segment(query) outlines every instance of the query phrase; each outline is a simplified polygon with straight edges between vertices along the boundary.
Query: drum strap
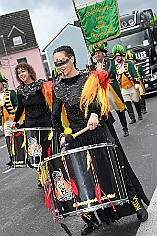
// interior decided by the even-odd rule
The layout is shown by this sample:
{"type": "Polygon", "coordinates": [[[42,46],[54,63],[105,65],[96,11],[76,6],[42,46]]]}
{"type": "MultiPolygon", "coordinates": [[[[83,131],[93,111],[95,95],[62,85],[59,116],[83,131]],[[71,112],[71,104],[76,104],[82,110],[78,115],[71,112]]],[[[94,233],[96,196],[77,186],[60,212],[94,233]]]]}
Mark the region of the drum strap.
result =
{"type": "MultiPolygon", "coordinates": [[[[101,195],[103,194],[109,202],[111,206],[112,207],[114,212],[116,213],[116,209],[113,203],[107,195],[108,194],[105,194],[101,188],[98,178],[97,174],[96,173],[96,169],[95,171],[94,165],[92,161],[92,157],[90,155],[88,148],[86,148],[87,162],[91,161],[90,162],[90,165],[92,169],[93,174],[95,182],[95,195],[99,203],[101,203],[101,195]]],[[[88,169],[89,169],[89,162],[87,165],[88,169]]]]}

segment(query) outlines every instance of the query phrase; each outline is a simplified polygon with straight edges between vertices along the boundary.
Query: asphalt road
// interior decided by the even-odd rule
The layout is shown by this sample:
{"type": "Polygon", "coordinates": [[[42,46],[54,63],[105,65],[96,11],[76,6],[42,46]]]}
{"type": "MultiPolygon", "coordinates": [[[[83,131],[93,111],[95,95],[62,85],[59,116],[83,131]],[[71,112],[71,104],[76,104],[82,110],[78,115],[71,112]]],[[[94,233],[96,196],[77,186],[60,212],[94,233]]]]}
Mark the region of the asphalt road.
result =
{"type": "MultiPolygon", "coordinates": [[[[48,211],[44,204],[43,189],[38,189],[37,184],[37,176],[34,170],[27,167],[11,169],[4,164],[9,161],[5,144],[4,136],[0,136],[0,204],[1,208],[0,221],[0,236],[13,236],[11,235],[20,236],[54,236],[68,236],[61,227],[59,223],[54,223],[52,213],[48,211]]],[[[127,155],[129,161],[132,167],[139,179],[149,199],[151,199],[157,184],[156,158],[157,154],[157,96],[146,98],[147,106],[147,113],[143,115],[144,119],[143,121],[137,121],[135,124],[129,125],[130,136],[124,138],[118,119],[114,124],[120,140],[127,155]]],[[[106,225],[106,223],[102,223],[100,227],[93,233],[90,235],[105,236],[103,235],[112,236],[135,236],[139,226],[140,225],[135,214],[135,215],[125,217],[116,222],[106,225]]],[[[80,230],[84,224],[79,216],[66,217],[62,222],[66,224],[71,231],[73,236],[77,236],[80,235],[80,230]]],[[[117,118],[115,112],[113,112],[114,116],[117,118]]]]}

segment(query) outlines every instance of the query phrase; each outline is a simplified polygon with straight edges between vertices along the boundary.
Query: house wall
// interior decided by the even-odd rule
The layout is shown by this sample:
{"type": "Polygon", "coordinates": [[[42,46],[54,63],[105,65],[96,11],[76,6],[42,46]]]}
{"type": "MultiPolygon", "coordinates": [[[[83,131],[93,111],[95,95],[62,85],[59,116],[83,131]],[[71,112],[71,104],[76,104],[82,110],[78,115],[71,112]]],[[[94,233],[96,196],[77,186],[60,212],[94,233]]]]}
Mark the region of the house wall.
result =
{"type": "Polygon", "coordinates": [[[36,49],[32,49],[24,51],[19,52],[14,54],[8,55],[9,60],[10,64],[10,68],[9,69],[8,62],[8,61],[6,57],[0,58],[2,66],[1,64],[0,70],[5,76],[9,81],[9,88],[15,89],[14,88],[14,84],[16,88],[19,84],[16,79],[14,71],[17,64],[17,59],[26,57],[29,64],[32,65],[35,70],[38,79],[41,78],[46,78],[46,76],[42,61],[40,53],[39,48],[34,48],[36,49]],[[14,83],[12,82],[14,81],[14,83]]]}
{"type": "Polygon", "coordinates": [[[88,55],[87,49],[83,36],[81,29],[79,27],[68,25],[50,44],[45,50],[45,52],[47,59],[50,71],[52,73],[53,63],[54,65],[52,56],[54,49],[62,45],[67,45],[71,46],[74,50],[76,57],[77,64],[77,68],[82,69],[80,70],[85,69],[85,65],[88,63],[88,59],[87,55],[88,55]]]}

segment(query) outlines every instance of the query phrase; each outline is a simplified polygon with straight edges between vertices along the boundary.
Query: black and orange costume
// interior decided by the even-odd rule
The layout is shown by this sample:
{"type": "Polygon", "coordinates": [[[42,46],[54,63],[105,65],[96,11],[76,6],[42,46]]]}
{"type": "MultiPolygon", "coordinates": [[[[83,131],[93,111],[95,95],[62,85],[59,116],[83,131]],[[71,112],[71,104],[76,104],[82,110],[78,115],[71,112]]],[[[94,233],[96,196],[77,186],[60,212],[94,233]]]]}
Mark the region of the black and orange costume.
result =
{"type": "MultiPolygon", "coordinates": [[[[14,122],[18,122],[24,111],[25,115],[25,121],[22,127],[30,128],[33,127],[51,127],[51,107],[46,101],[47,95],[43,94],[42,90],[44,91],[47,89],[44,89],[47,83],[49,83],[50,85],[50,82],[46,82],[45,80],[40,79],[30,84],[26,84],[18,86],[17,88],[18,106],[17,110],[15,114],[14,122]]],[[[52,82],[50,86],[49,89],[49,93],[52,94],[52,82]]]]}
{"type": "MultiPolygon", "coordinates": [[[[120,165],[123,170],[123,174],[129,198],[131,204],[120,206],[116,206],[117,210],[116,218],[111,207],[105,210],[99,209],[97,213],[101,221],[110,222],[110,220],[114,221],[126,215],[133,214],[137,211],[137,216],[140,221],[144,221],[148,218],[147,212],[141,202],[141,198],[149,206],[149,201],[145,195],[139,182],[129,164],[122,148],[119,142],[110,119],[109,106],[107,95],[108,95],[108,80],[105,80],[108,72],[98,72],[96,71],[87,78],[85,74],[81,73],[71,78],[60,79],[54,86],[53,106],[52,119],[53,125],[58,133],[59,134],[64,131],[64,127],[61,121],[61,116],[62,106],[64,105],[70,126],[74,133],[86,127],[88,119],[91,113],[95,112],[98,116],[100,125],[95,129],[91,131],[88,131],[76,138],[66,149],[70,149],[95,144],[111,142],[116,142],[117,146],[117,151],[120,165]]],[[[82,215],[83,219],[87,224],[80,234],[85,235],[89,233],[99,224],[93,212],[82,215]]],[[[98,165],[99,170],[105,173],[105,165],[98,165]]],[[[106,157],[105,156],[101,158],[105,161],[106,157]]],[[[110,180],[105,184],[110,185],[110,180]]],[[[95,152],[95,156],[97,157],[97,152],[95,152]]]]}

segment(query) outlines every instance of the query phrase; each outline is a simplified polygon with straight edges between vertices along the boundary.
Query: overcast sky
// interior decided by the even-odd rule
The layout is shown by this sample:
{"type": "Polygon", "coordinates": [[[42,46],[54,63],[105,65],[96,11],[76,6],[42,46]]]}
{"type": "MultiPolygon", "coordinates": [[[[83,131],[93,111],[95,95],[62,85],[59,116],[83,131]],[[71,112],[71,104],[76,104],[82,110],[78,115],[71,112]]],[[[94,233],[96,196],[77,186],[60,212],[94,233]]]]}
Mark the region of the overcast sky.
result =
{"type": "MultiPolygon", "coordinates": [[[[72,5],[72,0],[26,0],[28,1],[20,0],[0,0],[0,15],[2,15],[17,11],[28,9],[29,11],[36,38],[41,51],[44,49],[44,48],[58,33],[68,22],[73,24],[74,20],[77,20],[73,4],[72,5]]],[[[126,14],[131,12],[131,10],[139,10],[151,8],[157,14],[157,5],[156,0],[118,0],[119,9],[120,15],[126,14]]]]}

